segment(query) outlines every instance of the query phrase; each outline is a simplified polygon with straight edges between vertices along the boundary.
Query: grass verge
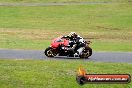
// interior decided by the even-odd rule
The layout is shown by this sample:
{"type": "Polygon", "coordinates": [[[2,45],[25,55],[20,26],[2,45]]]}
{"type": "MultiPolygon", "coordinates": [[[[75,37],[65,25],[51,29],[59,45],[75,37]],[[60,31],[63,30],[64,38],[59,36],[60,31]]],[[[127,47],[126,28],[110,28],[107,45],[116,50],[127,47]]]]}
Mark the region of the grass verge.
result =
{"type": "Polygon", "coordinates": [[[117,3],[122,2],[129,2],[129,0],[100,0],[102,1],[98,0],[1,0],[0,2],[7,2],[5,3],[9,2],[8,3],[10,2],[15,3],[13,2],[17,3],[21,3],[19,2],[24,3],[41,3],[54,2],[119,2],[117,3]]]}
{"type": "Polygon", "coordinates": [[[81,86],[77,84],[75,79],[78,68],[81,64],[87,71],[87,73],[102,74],[109,73],[107,74],[114,73],[119,74],[123,73],[131,74],[132,76],[132,64],[122,63],[109,63],[93,62],[89,61],[91,62],[80,60],[72,60],[74,61],[68,60],[70,61],[66,60],[2,60],[1,58],[0,63],[0,84],[2,88],[22,88],[20,87],[29,88],[42,88],[40,87],[47,88],[79,88],[77,87],[86,88],[90,88],[88,87],[95,88],[130,88],[132,87],[132,83],[128,84],[90,84],[82,86],[81,86]]]}
{"type": "Polygon", "coordinates": [[[91,38],[93,42],[92,46],[94,50],[107,51],[132,51],[130,47],[132,46],[132,29],[131,31],[132,25],[132,17],[131,19],[132,13],[131,8],[132,8],[130,3],[113,3],[111,4],[103,4],[91,5],[69,6],[48,6],[44,7],[40,6],[35,7],[21,6],[12,7],[0,6],[0,48],[11,48],[32,49],[43,49],[49,46],[50,41],[55,37],[68,34],[71,30],[76,32],[83,37],[87,39],[91,38]]]}

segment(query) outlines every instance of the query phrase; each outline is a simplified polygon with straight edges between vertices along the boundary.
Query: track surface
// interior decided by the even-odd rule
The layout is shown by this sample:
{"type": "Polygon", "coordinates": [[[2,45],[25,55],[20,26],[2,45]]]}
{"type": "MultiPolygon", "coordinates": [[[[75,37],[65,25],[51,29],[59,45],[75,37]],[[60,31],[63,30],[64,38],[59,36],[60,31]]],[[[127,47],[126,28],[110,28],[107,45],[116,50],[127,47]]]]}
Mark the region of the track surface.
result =
{"type": "MultiPolygon", "coordinates": [[[[78,58],[73,58],[61,57],[49,58],[44,55],[42,50],[14,50],[4,49],[0,49],[0,58],[3,59],[43,59],[43,60],[47,59],[51,59],[66,60],[73,60],[75,59],[78,60],[76,59],[83,60],[78,58]]],[[[94,52],[92,56],[87,59],[83,59],[87,61],[91,61],[106,62],[121,62],[132,63],[132,52],[94,52]]]]}

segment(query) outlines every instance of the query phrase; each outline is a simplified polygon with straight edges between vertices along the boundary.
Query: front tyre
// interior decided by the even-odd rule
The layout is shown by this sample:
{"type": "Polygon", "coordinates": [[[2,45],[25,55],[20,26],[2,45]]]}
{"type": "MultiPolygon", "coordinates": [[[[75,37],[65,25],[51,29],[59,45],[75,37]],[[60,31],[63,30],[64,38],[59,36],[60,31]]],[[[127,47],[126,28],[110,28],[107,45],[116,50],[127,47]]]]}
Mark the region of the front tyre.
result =
{"type": "Polygon", "coordinates": [[[51,47],[47,47],[49,48],[46,48],[44,52],[47,57],[52,57],[56,56],[53,51],[53,48],[51,47]]]}

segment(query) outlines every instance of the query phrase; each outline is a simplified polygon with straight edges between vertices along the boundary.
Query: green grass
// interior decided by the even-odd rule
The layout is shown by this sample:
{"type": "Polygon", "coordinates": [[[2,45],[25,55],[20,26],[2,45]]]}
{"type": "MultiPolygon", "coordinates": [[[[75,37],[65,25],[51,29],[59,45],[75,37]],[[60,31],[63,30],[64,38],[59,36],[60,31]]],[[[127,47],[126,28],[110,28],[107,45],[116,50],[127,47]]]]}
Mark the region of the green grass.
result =
{"type": "Polygon", "coordinates": [[[94,51],[116,51],[121,52],[119,51],[127,52],[131,52],[132,50],[130,47],[132,46],[132,43],[130,42],[118,41],[120,42],[116,41],[118,42],[112,41],[100,41],[96,40],[92,42],[94,43],[91,44],[91,48],[92,47],[94,51]]]}
{"type": "Polygon", "coordinates": [[[132,51],[131,47],[132,45],[132,18],[131,3],[122,4],[120,3],[113,3],[111,4],[101,4],[95,5],[65,6],[52,6],[40,7],[42,6],[32,7],[18,6],[14,7],[6,6],[8,7],[2,6],[0,6],[0,48],[11,48],[32,49],[43,49],[49,46],[50,43],[53,38],[61,35],[65,35],[69,33],[70,31],[74,31],[78,33],[80,35],[85,38],[92,38],[91,41],[93,42],[91,46],[92,46],[94,50],[99,51],[132,51]]]}
{"type": "Polygon", "coordinates": [[[98,84],[100,85],[94,84],[88,84],[81,86],[77,84],[75,79],[79,66],[81,65],[86,69],[87,73],[92,74],[116,74],[120,73],[125,74],[131,74],[132,76],[132,64],[116,63],[110,63],[92,62],[88,62],[81,60],[69,60],[71,61],[65,60],[24,60],[0,60],[0,82],[1,88],[32,88],[55,88],[96,88],[130,88],[132,87],[132,83],[128,84],[98,84]],[[73,64],[74,62],[74,66],[73,64]]]}
{"type": "Polygon", "coordinates": [[[53,30],[59,31],[63,31],[70,30],[68,31],[74,30],[79,31],[83,29],[83,31],[94,30],[100,29],[98,30],[104,29],[107,31],[111,29],[119,30],[130,30],[132,26],[131,27],[131,23],[132,17],[131,19],[132,14],[131,7],[132,9],[131,4],[108,4],[104,5],[90,5],[72,6],[56,6],[38,7],[0,7],[0,27],[3,28],[19,28],[34,29],[53,30]]]}
{"type": "MultiPolygon", "coordinates": [[[[68,34],[70,31],[74,31],[88,40],[89,37],[92,42],[91,46],[94,51],[132,51],[131,47],[132,45],[132,8],[131,3],[126,0],[110,0],[108,1],[114,3],[108,4],[86,5],[75,6],[77,5],[71,6],[44,6],[46,7],[39,6],[35,7],[21,6],[16,6],[14,7],[10,6],[4,7],[6,6],[0,6],[0,48],[23,49],[43,49],[49,46],[52,39],[55,37],[68,34]],[[129,2],[127,3],[119,3],[121,2],[129,2]]],[[[0,59],[0,87],[3,88],[62,88],[119,88],[132,88],[132,83],[128,84],[99,84],[101,85],[94,84],[90,84],[82,86],[78,85],[75,80],[75,77],[79,66],[82,65],[86,69],[88,73],[102,74],[109,73],[114,73],[132,74],[132,64],[124,63],[112,63],[92,62],[88,62],[81,60],[43,60],[4,60],[0,59]]],[[[7,2],[11,3],[28,2],[38,3],[45,2],[78,2],[82,1],[95,2],[101,2],[98,0],[41,0],[0,0],[0,2],[7,2]]],[[[108,0],[100,0],[105,1],[107,2],[108,0]]]]}
{"type": "MultiPolygon", "coordinates": [[[[7,40],[5,41],[4,39],[3,43],[1,40],[2,43],[1,48],[12,49],[29,49],[33,50],[31,49],[38,50],[36,49],[43,50],[49,46],[50,46],[51,41],[49,40],[30,40],[26,39],[28,40],[24,39],[26,40],[19,39],[19,40],[15,38],[16,39],[7,40]]],[[[118,41],[120,42],[110,41],[106,41],[106,40],[104,41],[94,40],[91,45],[90,45],[93,50],[96,51],[118,51],[131,52],[132,50],[130,47],[132,46],[132,43],[130,42],[118,41]]]]}
{"type": "Polygon", "coordinates": [[[24,2],[28,3],[32,2],[33,3],[39,3],[52,2],[127,2],[131,0],[1,0],[0,2],[19,2],[26,3],[24,2]]]}

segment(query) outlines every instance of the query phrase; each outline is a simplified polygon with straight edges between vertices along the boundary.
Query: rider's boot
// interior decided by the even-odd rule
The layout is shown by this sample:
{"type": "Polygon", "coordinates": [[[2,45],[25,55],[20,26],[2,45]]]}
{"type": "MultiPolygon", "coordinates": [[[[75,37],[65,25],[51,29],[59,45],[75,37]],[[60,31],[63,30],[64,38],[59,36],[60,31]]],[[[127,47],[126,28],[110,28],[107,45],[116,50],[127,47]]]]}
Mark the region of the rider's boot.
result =
{"type": "Polygon", "coordinates": [[[79,57],[79,52],[76,52],[74,55],[74,57],[79,57]]]}

